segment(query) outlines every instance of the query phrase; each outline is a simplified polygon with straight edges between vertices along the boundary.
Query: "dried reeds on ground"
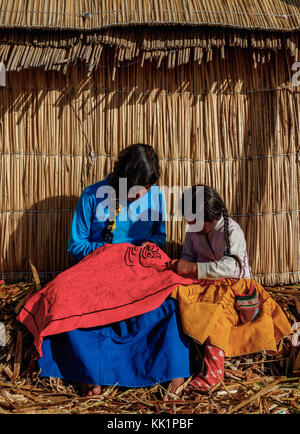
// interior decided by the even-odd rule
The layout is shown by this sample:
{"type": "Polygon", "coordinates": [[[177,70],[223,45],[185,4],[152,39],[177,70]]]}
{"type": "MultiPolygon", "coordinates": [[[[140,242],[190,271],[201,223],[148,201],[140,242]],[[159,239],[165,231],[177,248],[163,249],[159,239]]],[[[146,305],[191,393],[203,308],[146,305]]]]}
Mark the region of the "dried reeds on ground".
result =
{"type": "MultiPolygon", "coordinates": [[[[36,354],[31,335],[16,319],[28,296],[39,288],[39,281],[36,274],[36,281],[31,283],[21,283],[2,286],[0,292],[0,320],[6,327],[6,345],[0,348],[0,414],[28,413],[73,414],[158,414],[162,413],[177,414],[235,414],[239,413],[250,414],[300,413],[300,353],[297,346],[291,346],[291,340],[287,338],[282,341],[281,349],[276,356],[268,356],[264,352],[240,357],[225,359],[225,379],[211,390],[208,395],[196,391],[188,392],[184,390],[180,398],[171,397],[168,401],[164,400],[168,384],[160,384],[146,388],[126,388],[115,385],[103,387],[101,395],[96,397],[82,397],[79,385],[54,378],[41,378],[36,367],[32,362],[36,354]]],[[[266,288],[285,312],[292,325],[300,321],[300,285],[289,287],[266,288]]],[[[195,369],[201,367],[201,348],[196,346],[192,348],[195,358],[195,369]]]]}

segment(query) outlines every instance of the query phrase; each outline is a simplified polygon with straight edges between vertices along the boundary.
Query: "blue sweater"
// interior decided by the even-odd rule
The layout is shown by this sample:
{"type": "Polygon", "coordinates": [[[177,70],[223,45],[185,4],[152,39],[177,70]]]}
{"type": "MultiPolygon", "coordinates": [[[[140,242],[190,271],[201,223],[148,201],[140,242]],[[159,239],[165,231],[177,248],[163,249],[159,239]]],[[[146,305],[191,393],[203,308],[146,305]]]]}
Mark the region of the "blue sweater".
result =
{"type": "MultiPolygon", "coordinates": [[[[133,202],[128,202],[127,206],[122,206],[122,210],[116,219],[116,227],[113,233],[113,239],[112,243],[129,243],[140,246],[143,241],[150,241],[163,248],[166,240],[165,219],[164,220],[165,212],[163,196],[158,186],[153,185],[147,194],[138,199],[133,202]]],[[[100,187],[104,188],[109,188],[108,176],[107,178],[84,189],[79,199],[74,213],[68,245],[68,252],[78,261],[96,249],[106,244],[102,237],[102,231],[107,225],[108,210],[107,205],[108,201],[106,196],[102,194],[100,187]]]]}

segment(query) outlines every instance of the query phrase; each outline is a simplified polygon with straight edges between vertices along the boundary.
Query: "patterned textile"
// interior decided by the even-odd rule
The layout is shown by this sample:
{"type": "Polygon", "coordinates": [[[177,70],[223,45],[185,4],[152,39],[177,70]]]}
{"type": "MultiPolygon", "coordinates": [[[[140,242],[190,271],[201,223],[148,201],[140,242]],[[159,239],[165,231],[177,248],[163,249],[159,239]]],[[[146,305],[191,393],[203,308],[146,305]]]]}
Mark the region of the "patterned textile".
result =
{"type": "Polygon", "coordinates": [[[254,282],[251,282],[250,289],[243,294],[236,294],[235,307],[239,315],[240,321],[244,324],[252,321],[258,316],[260,309],[260,304],[261,304],[260,300],[259,295],[255,287],[254,282]]]}
{"type": "Polygon", "coordinates": [[[205,346],[204,363],[204,368],[203,373],[198,374],[194,378],[189,384],[192,387],[198,390],[203,392],[207,392],[214,386],[224,379],[224,366],[225,354],[223,350],[206,342],[205,346]]]}
{"type": "Polygon", "coordinates": [[[190,279],[186,279],[167,269],[165,265],[170,259],[157,245],[151,244],[144,247],[139,247],[126,243],[120,244],[107,244],[95,250],[75,265],[60,274],[50,282],[40,291],[31,296],[18,316],[18,320],[23,323],[34,336],[34,343],[40,355],[42,341],[45,336],[53,335],[80,328],[96,327],[124,320],[150,311],[160,306],[176,286],[195,283],[190,279]]]}

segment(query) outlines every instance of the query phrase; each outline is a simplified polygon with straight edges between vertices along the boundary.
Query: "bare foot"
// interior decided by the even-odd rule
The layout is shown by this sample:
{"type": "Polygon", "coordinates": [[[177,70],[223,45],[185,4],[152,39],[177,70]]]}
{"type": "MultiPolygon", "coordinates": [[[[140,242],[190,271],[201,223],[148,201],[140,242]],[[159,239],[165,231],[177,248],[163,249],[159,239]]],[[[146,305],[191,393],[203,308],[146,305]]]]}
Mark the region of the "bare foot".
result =
{"type": "Polygon", "coordinates": [[[101,386],[97,385],[91,385],[91,386],[88,391],[88,396],[99,395],[101,394],[101,386]]]}
{"type": "Polygon", "coordinates": [[[175,395],[178,397],[180,397],[182,393],[182,391],[177,391],[177,390],[184,382],[184,378],[177,378],[172,380],[171,381],[169,385],[168,390],[164,398],[164,400],[171,400],[175,398],[170,395],[170,394],[175,395]]]}
{"type": "Polygon", "coordinates": [[[101,393],[101,386],[97,385],[87,384],[81,383],[82,394],[85,396],[89,396],[100,395],[101,393]]]}

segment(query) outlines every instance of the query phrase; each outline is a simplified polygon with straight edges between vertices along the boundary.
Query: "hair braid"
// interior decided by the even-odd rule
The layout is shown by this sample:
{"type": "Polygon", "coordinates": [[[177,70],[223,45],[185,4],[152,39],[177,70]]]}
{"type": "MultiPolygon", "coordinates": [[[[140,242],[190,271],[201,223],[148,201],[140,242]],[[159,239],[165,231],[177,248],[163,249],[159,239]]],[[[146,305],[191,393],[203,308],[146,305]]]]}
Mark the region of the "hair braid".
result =
{"type": "Polygon", "coordinates": [[[240,259],[238,256],[234,255],[231,254],[231,249],[229,233],[229,220],[228,211],[225,207],[222,212],[223,213],[224,223],[224,233],[225,249],[224,254],[225,256],[229,256],[235,259],[239,266],[240,272],[241,274],[242,270],[242,264],[240,259]]]}
{"type": "Polygon", "coordinates": [[[229,222],[228,211],[225,207],[222,211],[223,216],[224,220],[224,232],[225,248],[224,255],[227,256],[231,256],[231,250],[229,232],[229,222]]]}

